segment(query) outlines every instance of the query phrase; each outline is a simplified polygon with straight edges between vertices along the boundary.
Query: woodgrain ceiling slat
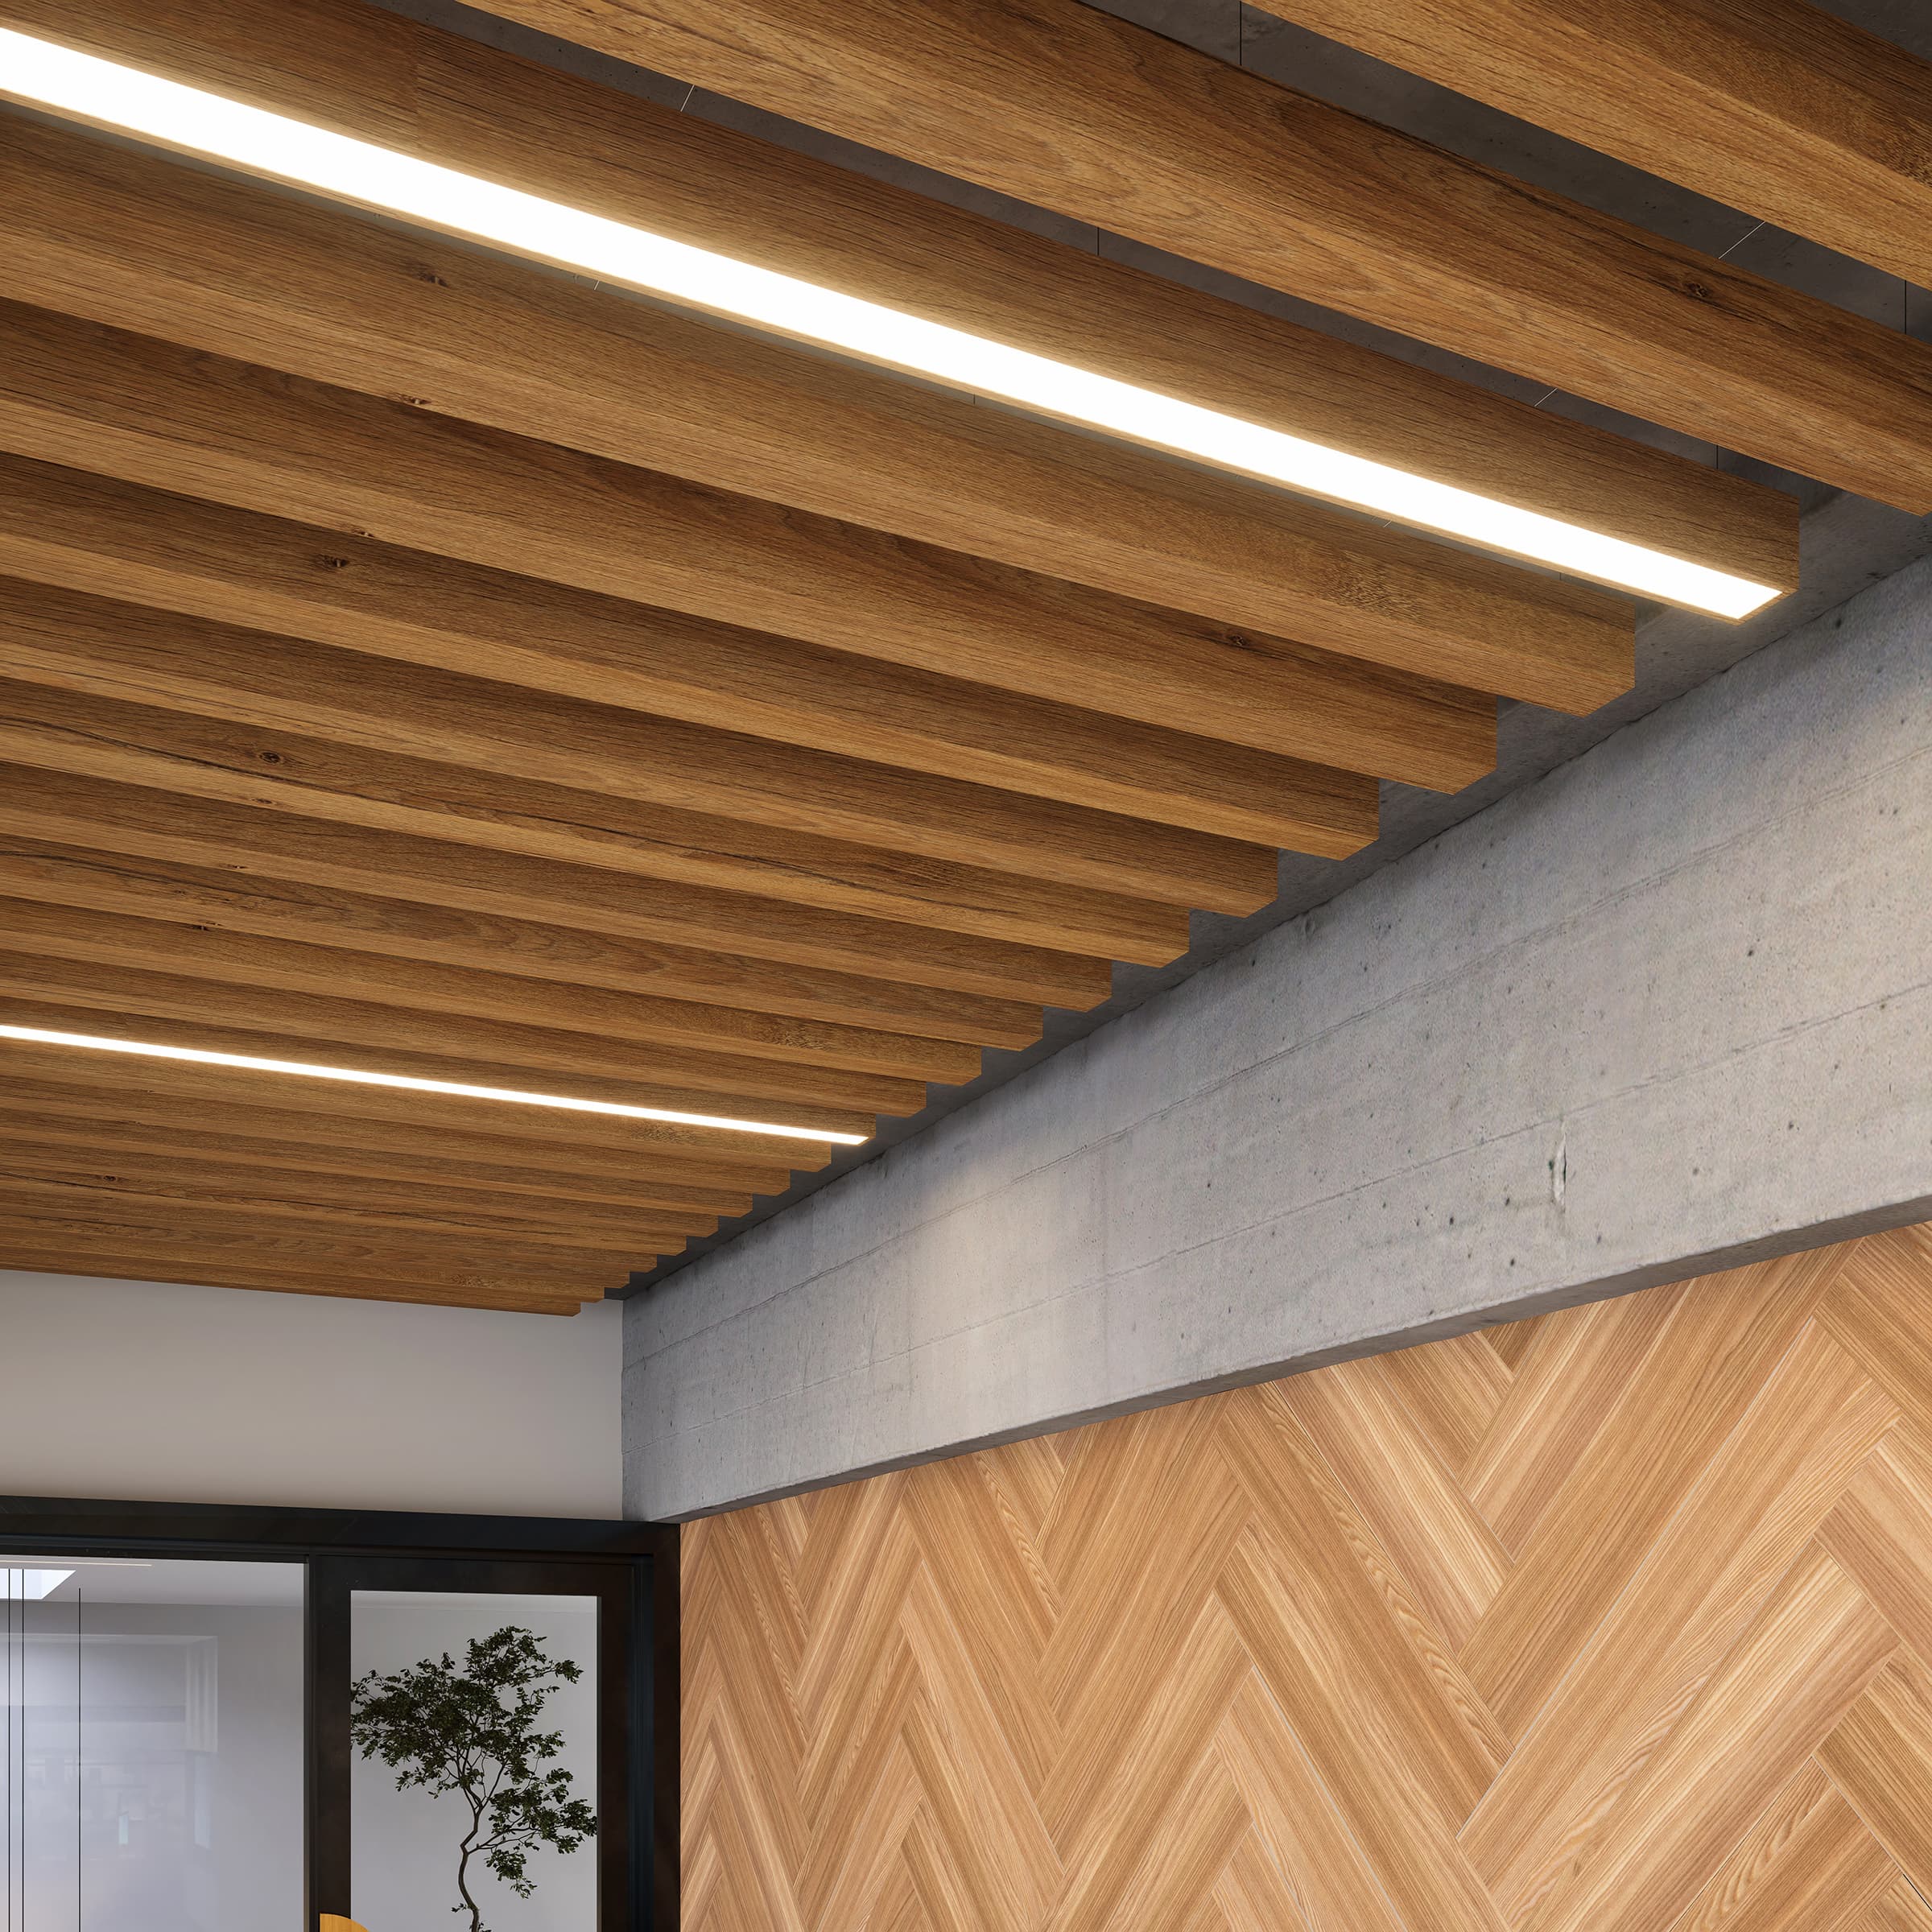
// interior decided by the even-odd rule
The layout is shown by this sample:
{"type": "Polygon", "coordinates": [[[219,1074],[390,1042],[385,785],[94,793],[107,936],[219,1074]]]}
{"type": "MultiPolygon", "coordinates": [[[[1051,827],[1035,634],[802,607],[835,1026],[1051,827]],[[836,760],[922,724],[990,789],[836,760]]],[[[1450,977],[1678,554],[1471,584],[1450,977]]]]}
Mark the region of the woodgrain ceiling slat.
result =
{"type": "Polygon", "coordinates": [[[791,345],[424,237],[54,126],[0,120],[0,158],[10,190],[0,209],[0,291],[16,299],[489,428],[919,543],[1520,699],[1589,709],[1628,685],[1633,619],[1627,598],[1459,549],[1282,491],[791,345]]]}
{"type": "Polygon", "coordinates": [[[1906,50],[1803,0],[1624,0],[1586,7],[1544,0],[1265,0],[1269,11],[1922,286],[1932,286],[1932,69],[1906,50]]]}
{"type": "Polygon", "coordinates": [[[312,1116],[310,1138],[327,1138],[321,1123],[365,1122],[498,1137],[525,1150],[536,1165],[552,1165],[580,1148],[630,1154],[646,1172],[654,1152],[693,1156],[711,1173],[757,1175],[816,1170],[829,1160],[832,1148],[822,1141],[679,1125],[356,1084],[295,1075],[113,1054],[10,1038],[0,1039],[0,1076],[78,1091],[171,1098],[176,1104],[271,1109],[286,1116],[312,1116]]]}
{"type": "Polygon", "coordinates": [[[724,33],[707,0],[502,0],[506,17],[1216,267],[1913,512],[1932,510],[1932,347],[1319,100],[1296,93],[1075,0],[1006,0],[907,11],[880,0],[762,0],[736,7],[724,33]]]}
{"type": "Polygon", "coordinates": [[[220,933],[238,932],[353,954],[378,954],[557,985],[743,1009],[782,1018],[830,1022],[861,1030],[886,1026],[940,1042],[1023,1047],[1039,1037],[1039,1005],[813,968],[738,954],[611,938],[583,930],[265,877],[242,881],[214,867],[130,856],[0,832],[0,890],[9,897],[175,923],[220,933]]]}
{"type": "Polygon", "coordinates": [[[642,1047],[530,1024],[477,1019],[363,1002],[346,984],[335,997],[219,984],[167,973],[0,950],[0,1021],[59,1030],[109,1032],[284,1059],[299,1041],[310,1042],[308,1059],[474,1084],[563,1089],[587,1098],[645,1099],[644,1090],[675,1092],[683,1097],[660,1104],[683,1110],[741,1114],[755,1106],[778,1108],[762,1117],[798,1125],[794,1115],[837,1126],[835,1116],[910,1115],[925,1104],[925,1084],[872,1074],[661,1046],[642,1047]],[[178,1032],[154,1033],[151,1026],[166,1021],[224,1035],[194,1041],[178,1032]],[[63,1009],[66,1018],[35,1020],[23,1016],[34,1004],[63,1009]],[[279,1044],[246,1046],[250,1034],[276,1036],[279,1044]],[[462,1067],[495,1069],[489,1076],[462,1067]]]}
{"type": "Polygon", "coordinates": [[[728,950],[774,963],[795,964],[951,991],[1084,1008],[1108,997],[1111,972],[1106,960],[657,881],[648,886],[621,873],[283,815],[39,769],[27,783],[19,767],[0,771],[0,832],[214,868],[261,878],[339,887],[450,910],[556,923],[594,935],[728,950]]]}
{"type": "MultiPolygon", "coordinates": [[[[1269,749],[1287,750],[1277,715],[1274,665],[1289,660],[1287,702],[1302,683],[1307,638],[1282,646],[1284,625],[1210,618],[1161,625],[1166,647],[1156,652],[1112,625],[1121,598],[1005,564],[508,433],[14,302],[0,303],[0,448],[123,479],[534,576],[1062,702],[1075,691],[1088,706],[1269,749]]],[[[1587,712],[1628,688],[1633,674],[1633,617],[1627,600],[1546,579],[1545,609],[1478,589],[1460,605],[1472,623],[1461,641],[1441,630],[1351,639],[1352,653],[1414,674],[1587,712]]],[[[1257,594],[1294,594],[1274,558],[1257,560],[1257,594]]]]}
{"type": "MultiPolygon", "coordinates": [[[[1230,840],[1323,849],[1356,826],[1329,818],[1326,791],[1310,795],[1281,755],[735,627],[0,453],[0,568],[35,582],[650,715],[965,781],[928,787],[933,813],[901,799],[912,825],[951,815],[972,832],[972,786],[985,786],[1143,820],[1131,848],[1149,874],[1184,882],[1175,895],[1208,905],[1269,890],[1273,861],[1230,840]],[[1160,829],[1192,825],[1213,839],[1160,829]]],[[[1397,728],[1410,754],[1435,743],[1447,754],[1427,775],[1434,788],[1456,787],[1493,766],[1496,707],[1479,695],[1282,646],[1272,671],[1274,698],[1288,724],[1305,712],[1397,728]]],[[[819,813],[862,810],[867,795],[830,790],[831,766],[807,759],[791,767],[766,753],[757,767],[768,815],[791,801],[786,823],[823,829],[819,813]]],[[[1049,863],[1118,865],[1121,845],[1072,811],[1038,815],[1049,863]]],[[[715,810],[724,798],[753,807],[729,775],[679,768],[663,775],[676,804],[715,810]]],[[[1121,602],[1108,610],[1107,633],[1158,653],[1174,642],[1168,615],[1121,602]]],[[[1056,613],[1042,607],[1036,623],[1050,637],[1056,613]]],[[[1080,641],[1102,650],[1098,625],[1080,641]]]]}
{"type": "MultiPolygon", "coordinates": [[[[49,37],[649,229],[1142,386],[1789,589],[1798,581],[1796,505],[1778,493],[1187,286],[623,93],[592,84],[353,0],[225,0],[219,32],[195,0],[6,0],[0,18],[49,37]]],[[[613,28],[580,8],[553,31],[588,35],[613,28]]]]}
{"type": "Polygon", "coordinates": [[[317,1172],[375,1173],[447,1173],[452,1162],[463,1170],[465,1183],[570,1199],[653,1204],[659,1196],[675,1201],[709,1201],[722,1212],[740,1212],[750,1196],[782,1191],[787,1170],[775,1161],[760,1166],[709,1159],[703,1152],[675,1146],[614,1151],[590,1146],[553,1146],[518,1137],[510,1121],[480,1131],[347,1114],[336,1116],[279,1106],[271,1099],[232,1094],[217,1113],[185,1110],[175,1096],[147,1086],[65,1081],[23,1071],[0,1085],[0,1113],[13,1119],[27,1113],[82,1133],[114,1133],[124,1128],[144,1138],[179,1131],[184,1146],[216,1138],[220,1156],[276,1166],[315,1162],[317,1172]]]}
{"type": "Polygon", "coordinates": [[[668,1048],[805,1067],[873,1074],[890,1080],[959,1084],[980,1071],[980,1050],[973,1046],[548,980],[542,981],[371,952],[264,937],[215,925],[102,913],[77,904],[0,898],[0,931],[13,955],[181,976],[193,981],[218,1002],[225,990],[353,1000],[401,1012],[524,1026],[537,1013],[544,1029],[593,1038],[607,1052],[621,1054],[631,1046],[668,1048]]]}

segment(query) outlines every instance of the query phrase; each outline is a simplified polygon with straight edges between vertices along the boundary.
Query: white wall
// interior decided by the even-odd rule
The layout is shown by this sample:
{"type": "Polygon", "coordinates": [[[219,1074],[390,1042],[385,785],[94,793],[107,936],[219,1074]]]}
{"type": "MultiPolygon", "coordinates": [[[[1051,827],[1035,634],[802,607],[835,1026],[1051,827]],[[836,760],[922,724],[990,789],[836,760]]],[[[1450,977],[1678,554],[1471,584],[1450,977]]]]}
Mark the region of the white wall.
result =
{"type": "Polygon", "coordinates": [[[605,1517],[621,1515],[620,1309],[605,1303],[567,1319],[211,1288],[0,1271],[0,1494],[605,1517]]]}

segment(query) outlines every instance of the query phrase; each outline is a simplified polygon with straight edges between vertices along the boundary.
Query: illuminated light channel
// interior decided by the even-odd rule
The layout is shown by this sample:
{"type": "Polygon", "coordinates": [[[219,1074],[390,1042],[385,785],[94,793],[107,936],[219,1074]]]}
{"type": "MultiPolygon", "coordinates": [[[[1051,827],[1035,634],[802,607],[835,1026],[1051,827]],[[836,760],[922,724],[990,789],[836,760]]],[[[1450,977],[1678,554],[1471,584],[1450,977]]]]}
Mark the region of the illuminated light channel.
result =
{"type": "Polygon", "coordinates": [[[0,29],[0,93],[592,275],[1185,454],[1331,500],[1728,619],[1742,618],[1781,593],[1776,588],[1009,346],[418,159],[9,30],[0,29]]]}
{"type": "Polygon", "coordinates": [[[840,1132],[445,1081],[10,1025],[0,1025],[0,1038],[291,1075],[675,1125],[855,1146],[863,1144],[869,1137],[840,1132]]]}

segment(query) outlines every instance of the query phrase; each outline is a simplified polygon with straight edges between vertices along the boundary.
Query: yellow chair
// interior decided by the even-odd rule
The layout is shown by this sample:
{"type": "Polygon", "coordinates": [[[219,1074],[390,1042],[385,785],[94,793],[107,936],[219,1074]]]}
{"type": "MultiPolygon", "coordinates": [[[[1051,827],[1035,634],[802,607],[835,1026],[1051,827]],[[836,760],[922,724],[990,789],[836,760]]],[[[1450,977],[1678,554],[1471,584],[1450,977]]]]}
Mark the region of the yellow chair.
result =
{"type": "Polygon", "coordinates": [[[365,1932],[365,1929],[349,1919],[337,1915],[325,1913],[320,1915],[320,1932],[365,1932]]]}

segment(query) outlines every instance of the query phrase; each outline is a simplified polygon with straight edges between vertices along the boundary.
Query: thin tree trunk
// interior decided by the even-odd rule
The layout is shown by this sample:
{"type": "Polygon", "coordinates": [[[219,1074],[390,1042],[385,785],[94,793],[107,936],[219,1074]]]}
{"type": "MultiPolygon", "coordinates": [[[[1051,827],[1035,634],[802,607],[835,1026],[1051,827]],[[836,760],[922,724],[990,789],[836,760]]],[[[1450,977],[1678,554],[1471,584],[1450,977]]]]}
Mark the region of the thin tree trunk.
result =
{"type": "Polygon", "coordinates": [[[461,1899],[470,1913],[470,1932],[484,1932],[479,1906],[469,1891],[466,1881],[467,1868],[475,1840],[481,1827],[481,1810],[473,1806],[473,1816],[472,1829],[461,1842],[457,1882],[461,1899]]]}

